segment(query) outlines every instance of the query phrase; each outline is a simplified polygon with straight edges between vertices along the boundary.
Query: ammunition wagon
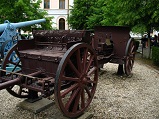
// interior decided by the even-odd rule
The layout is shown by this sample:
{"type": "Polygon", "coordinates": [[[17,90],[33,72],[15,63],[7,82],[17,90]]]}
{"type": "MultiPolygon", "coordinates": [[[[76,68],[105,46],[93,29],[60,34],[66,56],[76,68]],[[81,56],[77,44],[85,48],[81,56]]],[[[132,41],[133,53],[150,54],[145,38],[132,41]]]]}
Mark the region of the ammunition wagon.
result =
{"type": "Polygon", "coordinates": [[[90,104],[94,96],[96,89],[98,81],[98,70],[103,64],[108,62],[115,63],[120,65],[124,65],[124,70],[126,75],[130,75],[133,67],[135,55],[135,47],[134,40],[130,38],[129,33],[130,29],[128,27],[114,26],[99,26],[94,28],[94,33],[88,30],[34,30],[33,33],[34,38],[31,40],[21,40],[16,43],[8,52],[2,63],[0,83],[0,90],[5,89],[12,95],[19,98],[27,98],[31,101],[35,101],[41,97],[45,97],[46,98],[54,94],[55,99],[56,103],[64,116],[71,118],[77,117],[84,113],[84,112],[90,104]],[[6,66],[10,64],[14,65],[13,71],[7,71],[6,66]],[[18,68],[20,70],[14,70],[18,68]]]}

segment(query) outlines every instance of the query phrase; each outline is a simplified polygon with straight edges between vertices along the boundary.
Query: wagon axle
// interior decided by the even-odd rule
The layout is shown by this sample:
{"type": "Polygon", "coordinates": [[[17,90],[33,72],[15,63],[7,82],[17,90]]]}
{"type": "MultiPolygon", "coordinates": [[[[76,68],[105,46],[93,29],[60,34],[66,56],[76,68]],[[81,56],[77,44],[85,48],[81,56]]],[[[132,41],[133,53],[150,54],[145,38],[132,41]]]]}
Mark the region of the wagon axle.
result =
{"type": "MultiPolygon", "coordinates": [[[[55,80],[52,78],[51,77],[45,78],[44,77],[42,78],[40,77],[44,74],[43,73],[42,71],[38,71],[30,74],[25,75],[25,74],[18,73],[12,72],[10,72],[6,70],[0,69],[1,72],[7,72],[7,75],[6,76],[1,78],[0,89],[5,89],[9,87],[13,87],[15,85],[21,85],[22,87],[27,89],[31,91],[26,92],[25,90],[25,93],[28,93],[28,97],[29,99],[29,95],[33,95],[31,94],[29,94],[33,91],[37,92],[41,92],[45,98],[46,97],[47,97],[53,94],[54,91],[53,90],[49,90],[52,88],[49,88],[54,86],[54,84],[55,80]],[[14,78],[15,77],[17,78],[14,78]]],[[[23,92],[24,91],[20,92],[23,93],[23,92]]],[[[19,95],[21,95],[20,93],[19,95]]],[[[15,94],[14,96],[16,96],[15,94]]]]}

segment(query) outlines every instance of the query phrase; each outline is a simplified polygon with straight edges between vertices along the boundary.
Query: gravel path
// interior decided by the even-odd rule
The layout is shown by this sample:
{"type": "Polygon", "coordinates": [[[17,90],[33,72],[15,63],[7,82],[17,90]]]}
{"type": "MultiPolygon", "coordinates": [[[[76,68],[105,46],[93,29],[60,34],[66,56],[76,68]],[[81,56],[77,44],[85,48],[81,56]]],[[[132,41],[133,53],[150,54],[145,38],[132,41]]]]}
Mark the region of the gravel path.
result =
{"type": "MultiPolygon", "coordinates": [[[[115,75],[115,74],[117,70],[117,65],[108,63],[104,65],[104,67],[100,73],[97,89],[95,96],[92,102],[87,111],[94,114],[93,119],[155,119],[159,118],[159,71],[147,65],[143,65],[143,63],[137,60],[136,60],[134,65],[133,72],[133,76],[129,78],[125,76],[119,76],[115,75]]],[[[1,90],[3,91],[0,91],[0,119],[56,119],[66,119],[65,117],[61,116],[61,112],[57,109],[56,105],[54,105],[44,111],[37,114],[36,115],[28,111],[22,109],[16,106],[18,103],[22,101],[22,99],[19,99],[14,97],[9,94],[5,90],[1,90]]]]}

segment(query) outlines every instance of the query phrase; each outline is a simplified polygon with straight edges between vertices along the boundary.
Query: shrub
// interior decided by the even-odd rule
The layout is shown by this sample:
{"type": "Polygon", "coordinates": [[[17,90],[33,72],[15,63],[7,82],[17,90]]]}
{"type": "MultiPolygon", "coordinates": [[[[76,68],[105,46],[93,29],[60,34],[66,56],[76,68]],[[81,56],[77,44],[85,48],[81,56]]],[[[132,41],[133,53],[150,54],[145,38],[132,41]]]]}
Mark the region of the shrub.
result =
{"type": "Polygon", "coordinates": [[[159,66],[159,47],[157,47],[153,46],[152,49],[152,57],[153,63],[157,66],[159,66]]]}

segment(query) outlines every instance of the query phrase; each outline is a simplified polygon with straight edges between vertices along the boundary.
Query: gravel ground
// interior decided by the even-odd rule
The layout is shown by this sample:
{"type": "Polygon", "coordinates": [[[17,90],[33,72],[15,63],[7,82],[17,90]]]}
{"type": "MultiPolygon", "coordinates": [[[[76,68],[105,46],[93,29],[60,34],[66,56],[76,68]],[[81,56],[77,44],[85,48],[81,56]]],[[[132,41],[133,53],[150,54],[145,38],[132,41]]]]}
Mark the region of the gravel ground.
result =
{"type": "MultiPolygon", "coordinates": [[[[117,71],[117,65],[108,63],[104,65],[104,68],[100,72],[98,84],[96,93],[95,94],[94,98],[87,111],[91,113],[93,113],[93,119],[158,119],[159,117],[159,70],[157,70],[148,65],[143,64],[141,61],[137,60],[136,59],[133,70],[133,75],[132,77],[120,76],[114,75],[117,71]]],[[[12,96],[7,92],[5,90],[1,90],[3,91],[0,91],[0,119],[66,119],[66,118],[62,116],[62,115],[56,106],[57,105],[54,105],[44,111],[41,112],[37,114],[34,114],[28,111],[22,109],[16,106],[19,102],[24,101],[21,99],[19,99],[12,96]]]]}

